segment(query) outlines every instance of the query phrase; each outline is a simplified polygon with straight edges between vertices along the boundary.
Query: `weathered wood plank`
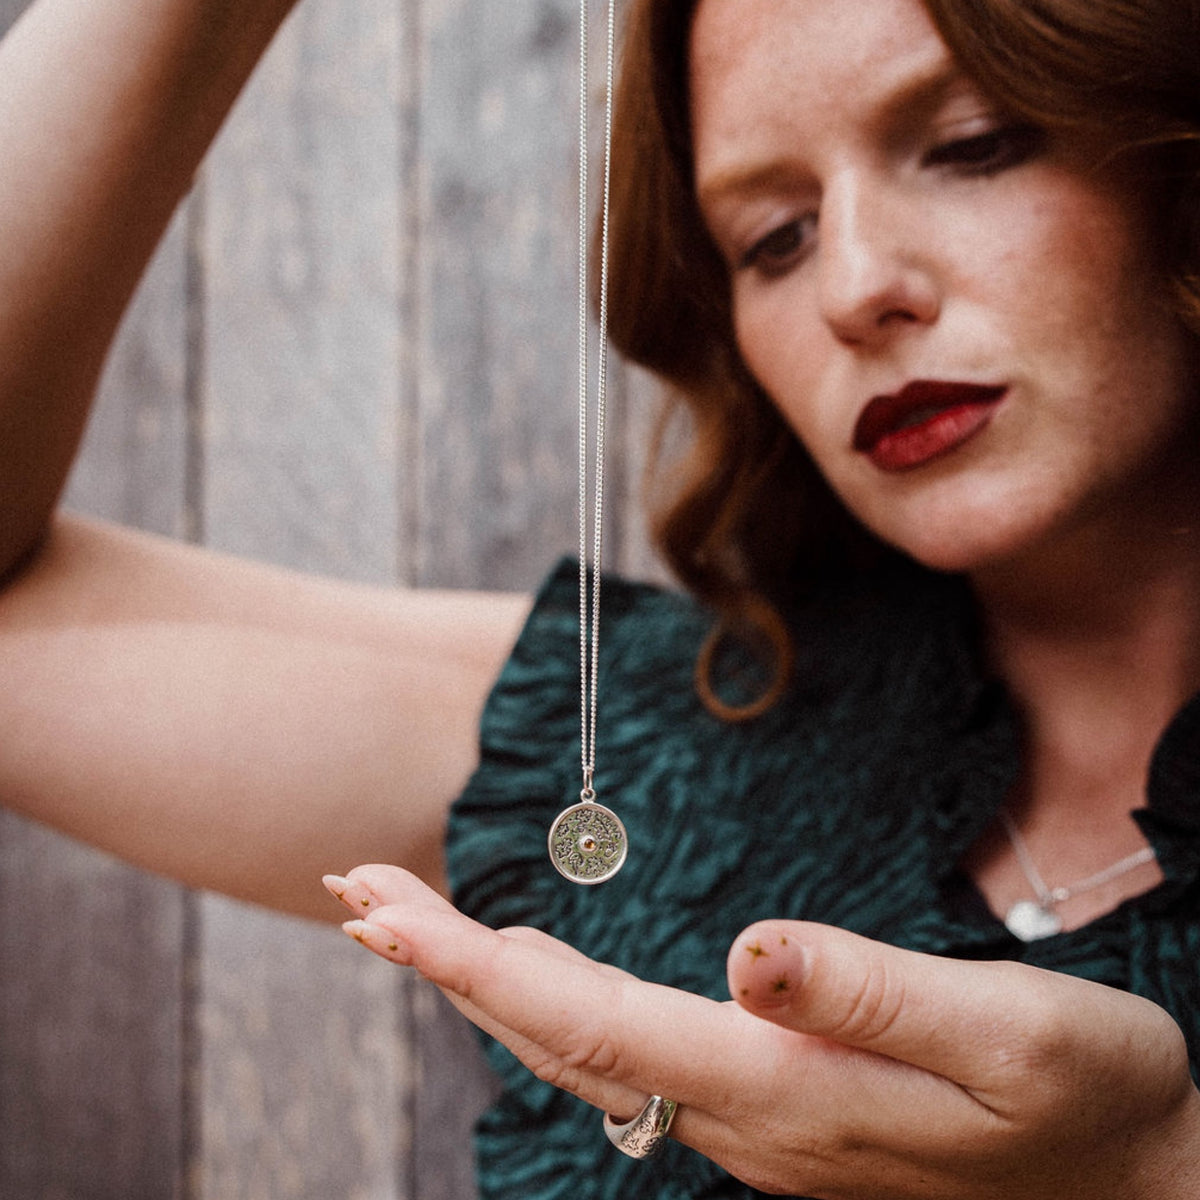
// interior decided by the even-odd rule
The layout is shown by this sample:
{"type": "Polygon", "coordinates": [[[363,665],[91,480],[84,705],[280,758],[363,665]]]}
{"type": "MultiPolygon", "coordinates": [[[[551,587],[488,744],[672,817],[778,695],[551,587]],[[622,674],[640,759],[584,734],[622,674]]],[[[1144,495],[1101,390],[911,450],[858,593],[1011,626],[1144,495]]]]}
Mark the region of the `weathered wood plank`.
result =
{"type": "Polygon", "coordinates": [[[561,552],[574,546],[576,344],[575,323],[575,127],[574,22],[566,0],[542,0],[504,5],[473,0],[443,0],[424,9],[427,32],[422,142],[420,301],[422,336],[420,371],[420,583],[528,589],[561,552]]]}
{"type": "MultiPolygon", "coordinates": [[[[441,0],[424,5],[417,258],[416,398],[415,580],[425,585],[531,589],[556,557],[576,544],[574,508],[576,462],[576,137],[575,10],[569,0],[538,0],[515,5],[441,0]]],[[[479,1064],[473,1036],[438,996],[417,990],[413,1007],[420,1082],[415,1113],[414,1193],[423,1200],[467,1200],[475,1191],[471,1173],[471,1127],[492,1089],[479,1064]]]]}
{"type": "Polygon", "coordinates": [[[180,1197],[179,1166],[184,1138],[184,1115],[181,1110],[183,902],[177,887],[145,877],[96,853],[7,814],[0,818],[0,964],[0,1195],[65,1200],[126,1200],[130,1197],[180,1197]]]}
{"type": "MultiPolygon", "coordinates": [[[[187,1138],[187,1110],[182,1083],[186,1036],[184,961],[189,899],[182,891],[6,813],[0,816],[0,1195],[107,1200],[182,1196],[180,1166],[187,1138]]],[[[183,305],[187,214],[182,215],[167,237],[123,326],[69,491],[69,502],[92,513],[166,532],[179,532],[185,525],[183,475],[185,310],[183,305]]],[[[80,703],[103,703],[103,697],[80,697],[80,703]]]]}
{"type": "MultiPolygon", "coordinates": [[[[399,344],[397,94],[401,31],[391,0],[313,0],[297,10],[265,60],[210,158],[205,174],[202,527],[207,544],[297,567],[378,582],[394,581],[398,549],[397,379],[399,344]]],[[[359,951],[338,934],[208,897],[202,901],[198,1002],[203,1051],[198,1070],[200,1121],[192,1179],[197,1200],[266,1200],[337,1195],[385,1200],[407,1195],[402,1161],[410,1076],[403,1026],[402,976],[359,951]]]]}
{"type": "MultiPolygon", "coordinates": [[[[71,500],[89,511],[293,566],[382,583],[531,588],[556,555],[575,549],[575,8],[573,0],[525,0],[519,5],[454,0],[305,0],[262,68],[206,168],[189,230],[175,232],[130,319],[72,485],[71,500]]],[[[216,899],[199,899],[3,817],[0,880],[4,939],[0,946],[0,1195],[185,1196],[190,1200],[326,1196],[466,1200],[473,1196],[469,1128],[491,1089],[469,1029],[431,991],[372,961],[338,935],[216,899]],[[55,891],[53,932],[65,927],[84,950],[46,938],[45,902],[26,882],[33,861],[38,887],[55,891]]],[[[644,380],[615,370],[611,563],[642,572],[650,561],[625,501],[645,441],[644,380]]],[[[24,5],[0,0],[0,15],[24,5]]]]}

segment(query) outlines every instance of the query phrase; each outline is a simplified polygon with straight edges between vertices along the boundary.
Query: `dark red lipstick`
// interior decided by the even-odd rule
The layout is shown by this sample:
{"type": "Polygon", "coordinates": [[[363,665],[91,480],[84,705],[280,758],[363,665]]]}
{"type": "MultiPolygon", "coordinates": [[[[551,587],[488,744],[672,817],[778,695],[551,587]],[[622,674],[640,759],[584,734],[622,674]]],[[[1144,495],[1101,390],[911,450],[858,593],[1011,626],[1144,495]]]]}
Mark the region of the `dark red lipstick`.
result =
{"type": "Polygon", "coordinates": [[[854,429],[853,448],[868,457],[877,468],[886,471],[902,471],[920,466],[961,446],[985,427],[1007,391],[1007,387],[936,381],[914,381],[895,394],[874,397],[862,411],[854,429]]]}

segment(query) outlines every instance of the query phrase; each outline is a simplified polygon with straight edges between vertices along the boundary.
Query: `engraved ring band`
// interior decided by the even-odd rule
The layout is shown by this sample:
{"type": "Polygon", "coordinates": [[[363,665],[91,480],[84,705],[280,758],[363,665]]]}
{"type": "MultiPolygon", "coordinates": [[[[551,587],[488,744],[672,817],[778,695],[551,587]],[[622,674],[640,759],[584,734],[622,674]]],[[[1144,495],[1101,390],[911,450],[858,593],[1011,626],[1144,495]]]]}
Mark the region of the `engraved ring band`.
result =
{"type": "Polygon", "coordinates": [[[661,1150],[667,1139],[670,1127],[678,1106],[675,1101],[656,1095],[651,1097],[641,1112],[627,1122],[619,1123],[607,1112],[603,1120],[605,1133],[612,1144],[626,1155],[636,1159],[644,1159],[654,1156],[661,1150]]]}

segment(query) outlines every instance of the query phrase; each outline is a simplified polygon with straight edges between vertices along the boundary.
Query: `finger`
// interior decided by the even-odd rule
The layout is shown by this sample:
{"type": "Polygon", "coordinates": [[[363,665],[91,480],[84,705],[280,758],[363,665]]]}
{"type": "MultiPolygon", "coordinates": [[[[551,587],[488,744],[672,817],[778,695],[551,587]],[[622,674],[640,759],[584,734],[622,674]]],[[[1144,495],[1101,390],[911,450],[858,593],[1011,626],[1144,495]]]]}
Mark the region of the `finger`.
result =
{"type": "Polygon", "coordinates": [[[779,920],[754,924],[735,940],[728,959],[728,976],[732,997],[750,1012],[786,1028],[882,1054],[936,1073],[975,1091],[1004,1077],[1035,1031],[1086,1024],[1088,1010],[1103,1002],[1102,989],[1071,978],[1007,962],[965,962],[908,951],[827,926],[779,920]],[[1068,1021],[1058,1019],[1081,1004],[1068,1021]]]}
{"type": "Polygon", "coordinates": [[[322,883],[330,893],[357,917],[365,916],[368,911],[382,904],[400,902],[419,904],[439,904],[448,906],[449,902],[411,873],[401,868],[384,864],[372,864],[357,867],[346,877],[329,873],[322,877],[322,883]]]}
{"type": "MultiPolygon", "coordinates": [[[[443,993],[459,1012],[485,1032],[508,1047],[523,1063],[541,1077],[563,1088],[570,1081],[573,1093],[604,1111],[633,1114],[640,1110],[647,1097],[637,1089],[608,1078],[581,1073],[577,1080],[566,1080],[554,1057],[545,1047],[512,1029],[454,991],[441,987],[443,993]]],[[[375,911],[370,919],[349,921],[342,927],[360,943],[380,956],[399,965],[409,965],[407,948],[403,948],[389,929],[389,909],[385,906],[375,911]]],[[[503,931],[498,935],[536,946],[544,953],[566,962],[588,965],[618,975],[625,973],[593,963],[577,951],[539,931],[522,927],[503,931]]]]}
{"type": "Polygon", "coordinates": [[[585,1075],[625,1084],[642,1095],[663,1094],[701,1109],[728,1093],[727,1069],[721,1068],[719,1048],[738,1036],[735,1026],[746,1024],[746,1016],[733,1006],[641,981],[571,950],[536,932],[496,933],[450,909],[386,906],[371,912],[367,923],[388,931],[392,959],[414,966],[431,981],[543,1051],[546,1061],[530,1065],[544,1078],[576,1094],[585,1095],[585,1075]]]}
{"type": "MultiPolygon", "coordinates": [[[[355,868],[345,880],[335,876],[326,876],[326,884],[339,897],[356,916],[369,918],[370,914],[382,907],[405,906],[419,910],[435,909],[453,917],[463,917],[450,901],[405,869],[383,864],[372,864],[355,868]]],[[[532,927],[509,927],[501,932],[515,940],[541,949],[560,958],[613,974],[633,978],[617,968],[596,962],[564,942],[532,927]]]]}
{"type": "Polygon", "coordinates": [[[322,877],[322,883],[332,896],[340,902],[352,913],[356,916],[364,915],[377,901],[369,889],[363,884],[335,874],[327,874],[322,877]]]}
{"type": "Polygon", "coordinates": [[[366,896],[370,897],[370,907],[394,904],[409,904],[450,909],[454,908],[443,895],[430,887],[410,871],[388,864],[364,864],[356,867],[350,871],[345,881],[348,889],[347,895],[353,897],[366,896]]]}

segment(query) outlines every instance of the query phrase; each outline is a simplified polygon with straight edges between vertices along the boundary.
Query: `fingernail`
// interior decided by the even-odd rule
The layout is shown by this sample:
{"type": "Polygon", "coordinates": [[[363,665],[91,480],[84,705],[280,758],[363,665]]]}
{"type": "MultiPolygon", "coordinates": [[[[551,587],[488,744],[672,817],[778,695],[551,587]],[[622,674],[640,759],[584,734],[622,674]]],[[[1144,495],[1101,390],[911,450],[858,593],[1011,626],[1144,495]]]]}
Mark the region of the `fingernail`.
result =
{"type": "Polygon", "coordinates": [[[349,881],[345,878],[339,875],[333,874],[327,874],[322,877],[322,883],[331,894],[338,900],[344,900],[345,894],[349,886],[349,881]]]}
{"type": "Polygon", "coordinates": [[[323,877],[323,881],[328,890],[339,900],[354,912],[364,912],[371,909],[376,903],[374,895],[366,885],[356,880],[350,880],[338,875],[330,874],[323,877]]]}
{"type": "Polygon", "coordinates": [[[363,920],[359,919],[345,922],[342,926],[343,931],[366,948],[389,961],[403,965],[411,965],[411,955],[408,946],[392,932],[363,920]]]}
{"type": "Polygon", "coordinates": [[[735,944],[731,957],[731,978],[735,999],[758,1008],[782,1007],[791,1003],[807,976],[807,957],[803,947],[778,930],[759,927],[735,944]]]}

